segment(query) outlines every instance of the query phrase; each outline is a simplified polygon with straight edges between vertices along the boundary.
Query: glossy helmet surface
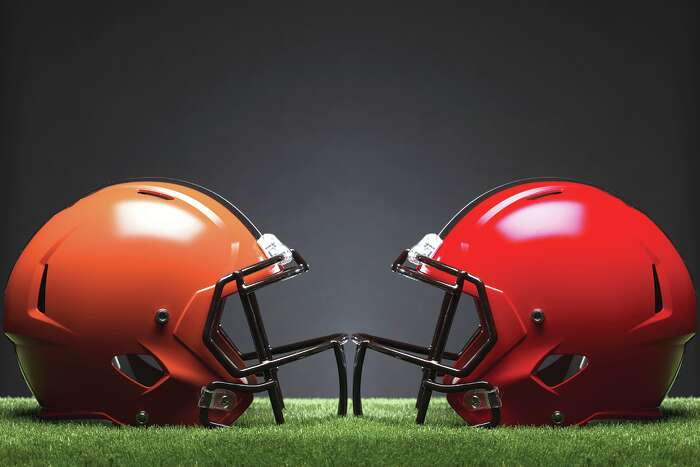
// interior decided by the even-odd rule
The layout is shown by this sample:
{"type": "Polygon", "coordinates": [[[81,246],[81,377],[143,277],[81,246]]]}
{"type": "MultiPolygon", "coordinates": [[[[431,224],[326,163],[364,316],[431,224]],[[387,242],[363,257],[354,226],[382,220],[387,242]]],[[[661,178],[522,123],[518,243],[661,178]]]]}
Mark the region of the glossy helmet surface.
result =
{"type": "Polygon", "coordinates": [[[693,284],[684,263],[669,239],[647,216],[599,188],[567,180],[543,179],[506,184],[477,198],[456,215],[438,235],[432,234],[397,259],[393,270],[444,289],[446,293],[431,347],[425,348],[363,334],[354,335],[359,361],[354,392],[356,406],[360,401],[359,377],[366,347],[424,367],[418,401],[418,422],[423,423],[432,391],[445,392],[452,408],[470,425],[580,425],[599,419],[660,417],[659,406],[672,385],[679,370],[686,345],[696,331],[696,305],[693,284]],[[444,350],[457,302],[466,294],[475,300],[480,326],[459,354],[451,354],[444,350]]]}
{"type": "Polygon", "coordinates": [[[23,376],[40,405],[43,418],[102,418],[117,424],[178,424],[231,425],[251,403],[253,392],[268,391],[278,424],[283,421],[283,402],[277,379],[277,366],[332,348],[342,369],[340,413],[344,413],[344,364],[341,345],[345,336],[338,334],[272,349],[268,343],[255,294],[257,288],[298,274],[309,269],[300,255],[269,234],[262,234],[235,206],[209,190],[187,182],[149,179],[111,185],[86,196],[50,219],[28,243],[11,273],[5,293],[4,331],[14,344],[23,376]],[[243,355],[219,325],[225,298],[236,293],[242,302],[257,351],[243,355]],[[289,354],[275,359],[280,352],[289,354]]]}

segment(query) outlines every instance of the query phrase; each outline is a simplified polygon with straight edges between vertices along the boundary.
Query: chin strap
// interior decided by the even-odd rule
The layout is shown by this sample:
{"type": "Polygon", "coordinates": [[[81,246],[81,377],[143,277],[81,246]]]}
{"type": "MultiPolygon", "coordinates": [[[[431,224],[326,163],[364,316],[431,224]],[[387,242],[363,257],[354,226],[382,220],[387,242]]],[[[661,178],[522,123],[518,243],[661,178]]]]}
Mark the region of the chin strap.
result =
{"type": "Polygon", "coordinates": [[[445,393],[464,393],[463,400],[465,407],[470,411],[475,411],[491,410],[491,417],[489,421],[472,426],[482,428],[492,428],[497,426],[500,421],[500,412],[501,404],[500,393],[498,388],[484,381],[454,384],[442,384],[428,380],[423,382],[423,386],[430,390],[445,393]]]}
{"type": "Polygon", "coordinates": [[[218,381],[213,382],[202,388],[198,404],[200,411],[200,421],[203,426],[210,428],[226,428],[229,426],[209,421],[209,410],[230,411],[234,408],[237,402],[236,391],[251,393],[255,393],[267,391],[275,391],[279,388],[277,381],[270,380],[260,384],[243,384],[218,381]]]}

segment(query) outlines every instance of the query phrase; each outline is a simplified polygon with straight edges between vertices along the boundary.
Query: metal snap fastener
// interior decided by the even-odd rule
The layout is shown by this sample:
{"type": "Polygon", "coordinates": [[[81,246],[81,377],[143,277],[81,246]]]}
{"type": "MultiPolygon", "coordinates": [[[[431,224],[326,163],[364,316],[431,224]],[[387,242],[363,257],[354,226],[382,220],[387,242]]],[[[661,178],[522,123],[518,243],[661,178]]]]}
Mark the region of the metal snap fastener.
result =
{"type": "Polygon", "coordinates": [[[481,405],[481,400],[479,396],[475,394],[470,397],[470,404],[473,409],[476,409],[480,407],[481,405]]]}
{"type": "Polygon", "coordinates": [[[544,323],[545,317],[543,310],[539,308],[537,308],[533,310],[531,314],[531,318],[534,324],[538,326],[542,325],[544,323]]]}
{"type": "Polygon", "coordinates": [[[222,408],[227,409],[229,409],[231,404],[231,397],[227,395],[222,395],[220,399],[220,403],[222,408]]]}
{"type": "Polygon", "coordinates": [[[158,309],[155,315],[155,319],[156,323],[162,326],[166,325],[168,323],[169,319],[169,313],[167,309],[163,308],[159,309],[158,309]]]}
{"type": "Polygon", "coordinates": [[[561,425],[563,424],[565,420],[565,416],[562,412],[557,410],[552,413],[551,418],[552,422],[557,425],[561,425]]]}
{"type": "Polygon", "coordinates": [[[149,419],[148,413],[146,411],[142,410],[138,412],[137,413],[135,419],[137,424],[141,426],[143,426],[147,424],[149,419]]]}

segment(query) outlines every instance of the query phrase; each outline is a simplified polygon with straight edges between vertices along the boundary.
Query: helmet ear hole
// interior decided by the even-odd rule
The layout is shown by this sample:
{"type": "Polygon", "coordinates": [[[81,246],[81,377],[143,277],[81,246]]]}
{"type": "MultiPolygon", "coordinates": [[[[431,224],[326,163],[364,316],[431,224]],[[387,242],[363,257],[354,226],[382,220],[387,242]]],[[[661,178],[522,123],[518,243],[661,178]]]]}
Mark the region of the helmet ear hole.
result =
{"type": "Polygon", "coordinates": [[[550,354],[541,361],[534,373],[534,377],[538,379],[547,386],[552,387],[559,386],[568,381],[587,368],[589,361],[587,357],[583,355],[572,355],[550,354]]]}
{"type": "Polygon", "coordinates": [[[151,387],[163,377],[166,373],[158,361],[151,354],[124,354],[114,356],[111,361],[113,367],[124,376],[136,383],[145,387],[151,387]]]}

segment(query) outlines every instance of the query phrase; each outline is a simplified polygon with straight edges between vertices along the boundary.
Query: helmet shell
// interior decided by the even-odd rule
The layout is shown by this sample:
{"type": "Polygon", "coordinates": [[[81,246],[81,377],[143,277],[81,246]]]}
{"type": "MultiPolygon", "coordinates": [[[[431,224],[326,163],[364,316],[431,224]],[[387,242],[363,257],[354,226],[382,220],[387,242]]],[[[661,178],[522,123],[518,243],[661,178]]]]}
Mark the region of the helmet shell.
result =
{"type": "MultiPolygon", "coordinates": [[[[5,292],[4,330],[14,345],[24,378],[41,406],[44,417],[103,418],[119,424],[136,424],[138,412],[145,411],[151,424],[198,424],[198,399],[201,388],[213,380],[243,382],[230,376],[206,348],[202,339],[214,285],[222,276],[266,258],[256,242],[259,232],[233,205],[207,190],[192,184],[155,179],[121,183],[103,188],[83,198],[50,219],[29,242],[14,267],[5,292]],[[127,376],[113,364],[113,357],[121,355],[149,355],[161,367],[162,376],[148,387],[127,376]],[[167,324],[159,324],[154,317],[161,308],[169,311],[167,324]]],[[[252,395],[238,392],[232,411],[218,414],[220,423],[231,423],[251,404],[252,395]]],[[[235,284],[228,284],[224,294],[235,293],[235,284]]],[[[230,357],[244,367],[236,350],[230,357]]]]}
{"type": "MultiPolygon", "coordinates": [[[[599,418],[643,418],[659,416],[659,406],[676,377],[687,342],[696,331],[696,305],[693,284],[684,263],[669,239],[648,217],[607,192],[587,184],[557,179],[510,183],[479,198],[457,215],[441,233],[444,241],[434,256],[437,260],[478,276],[485,284],[497,332],[496,344],[468,378],[445,377],[445,383],[485,380],[499,388],[502,402],[501,417],[502,424],[550,424],[556,410],[564,416],[563,424],[583,424],[599,418]],[[568,379],[545,383],[538,373],[547,359],[556,361],[557,356],[586,356],[580,368],[568,379]],[[544,312],[544,322],[538,325],[532,317],[534,309],[544,312]]],[[[472,410],[462,393],[448,394],[448,402],[469,423],[481,423],[486,411],[472,410]]],[[[479,338],[461,354],[454,367],[462,367],[478,348],[479,338]]],[[[467,284],[464,292],[475,296],[472,285],[467,284]]],[[[434,277],[441,273],[428,269],[434,277]]]]}

